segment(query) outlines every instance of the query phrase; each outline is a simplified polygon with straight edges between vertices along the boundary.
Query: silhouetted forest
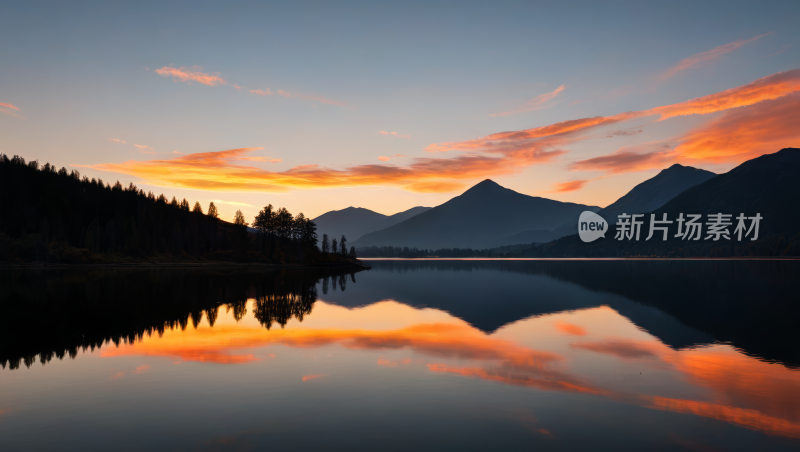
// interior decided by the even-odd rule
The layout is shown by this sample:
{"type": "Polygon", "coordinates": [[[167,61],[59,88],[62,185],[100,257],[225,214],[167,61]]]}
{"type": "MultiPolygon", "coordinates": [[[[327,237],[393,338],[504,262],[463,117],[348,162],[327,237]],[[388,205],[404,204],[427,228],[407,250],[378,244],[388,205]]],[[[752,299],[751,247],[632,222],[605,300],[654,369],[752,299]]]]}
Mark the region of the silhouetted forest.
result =
{"type": "Polygon", "coordinates": [[[322,280],[326,292],[328,279],[339,280],[339,285],[344,291],[343,279],[355,280],[354,270],[330,269],[291,269],[264,271],[231,271],[164,269],[126,269],[104,270],[68,269],[52,270],[5,270],[0,275],[0,366],[15,369],[22,364],[29,367],[38,360],[42,365],[55,358],[76,357],[79,350],[93,350],[104,345],[136,342],[146,335],[163,334],[165,330],[192,327],[196,328],[203,318],[213,327],[221,309],[231,312],[237,322],[247,314],[247,300],[254,299],[254,317],[268,330],[276,324],[282,327],[293,317],[300,321],[311,313],[317,296],[316,285],[322,280]]]}
{"type": "Polygon", "coordinates": [[[232,223],[221,220],[213,202],[205,213],[198,202],[190,209],[189,201],[146,193],[132,184],[124,188],[118,181],[112,185],[99,179],[82,177],[78,171],[57,170],[54,166],[0,154],[0,204],[4,211],[0,218],[0,261],[19,263],[29,262],[78,263],[207,261],[251,262],[281,264],[356,264],[356,259],[339,253],[322,253],[318,250],[315,224],[300,213],[295,217],[283,207],[273,212],[270,204],[267,218],[260,216],[254,224],[258,233],[249,232],[243,214],[237,211],[232,223]]]}

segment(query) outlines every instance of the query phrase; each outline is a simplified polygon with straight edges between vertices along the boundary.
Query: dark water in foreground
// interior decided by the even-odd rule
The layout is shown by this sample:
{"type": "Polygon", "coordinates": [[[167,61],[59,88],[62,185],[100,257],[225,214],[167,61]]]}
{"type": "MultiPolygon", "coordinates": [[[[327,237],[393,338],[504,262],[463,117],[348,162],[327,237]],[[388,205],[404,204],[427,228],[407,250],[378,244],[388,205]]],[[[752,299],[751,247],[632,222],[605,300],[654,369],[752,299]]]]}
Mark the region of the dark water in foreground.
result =
{"type": "Polygon", "coordinates": [[[354,273],[305,270],[266,273],[160,270],[114,271],[2,271],[0,279],[0,450],[604,450],[798,450],[800,443],[800,335],[798,330],[800,262],[777,261],[371,261],[372,270],[354,273]]]}

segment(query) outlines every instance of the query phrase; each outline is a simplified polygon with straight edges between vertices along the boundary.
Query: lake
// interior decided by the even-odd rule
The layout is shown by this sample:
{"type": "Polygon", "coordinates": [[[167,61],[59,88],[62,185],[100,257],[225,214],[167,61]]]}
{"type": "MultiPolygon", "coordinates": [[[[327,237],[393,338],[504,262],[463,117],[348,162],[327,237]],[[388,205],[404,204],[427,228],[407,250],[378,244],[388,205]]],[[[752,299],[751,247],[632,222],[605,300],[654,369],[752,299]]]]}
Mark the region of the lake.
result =
{"type": "Polygon", "coordinates": [[[371,270],[352,272],[330,269],[259,271],[154,269],[122,270],[3,270],[0,279],[0,448],[5,450],[449,450],[798,450],[800,443],[800,335],[798,330],[800,261],[701,261],[371,260],[371,270]]]}

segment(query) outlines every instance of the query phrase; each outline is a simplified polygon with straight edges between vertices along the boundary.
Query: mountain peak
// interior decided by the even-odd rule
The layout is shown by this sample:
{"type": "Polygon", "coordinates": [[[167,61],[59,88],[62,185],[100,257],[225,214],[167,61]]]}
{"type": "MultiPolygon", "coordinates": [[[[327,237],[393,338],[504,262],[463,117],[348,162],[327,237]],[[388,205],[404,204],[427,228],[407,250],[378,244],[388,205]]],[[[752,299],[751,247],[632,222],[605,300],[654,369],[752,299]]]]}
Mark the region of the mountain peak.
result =
{"type": "Polygon", "coordinates": [[[491,191],[499,189],[506,189],[490,179],[486,179],[468,189],[465,193],[470,193],[491,191]]]}

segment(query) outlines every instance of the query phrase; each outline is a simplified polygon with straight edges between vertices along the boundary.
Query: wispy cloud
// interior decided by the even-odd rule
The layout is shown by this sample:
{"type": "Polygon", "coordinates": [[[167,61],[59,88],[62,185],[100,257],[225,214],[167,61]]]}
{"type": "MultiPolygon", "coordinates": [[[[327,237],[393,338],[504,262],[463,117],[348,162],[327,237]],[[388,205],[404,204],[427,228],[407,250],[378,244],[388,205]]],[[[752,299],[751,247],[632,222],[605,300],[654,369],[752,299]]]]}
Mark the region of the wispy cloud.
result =
{"type": "MultiPolygon", "coordinates": [[[[190,83],[195,82],[209,86],[227,85],[239,90],[248,89],[238,84],[231,82],[222,78],[219,72],[206,73],[202,72],[203,68],[199,66],[194,66],[190,68],[182,67],[178,68],[165,66],[155,70],[156,73],[165,77],[172,77],[173,81],[190,83]]],[[[320,103],[341,106],[347,106],[344,102],[335,101],[321,96],[306,94],[295,93],[282,90],[278,90],[277,94],[284,97],[305,100],[320,103]]],[[[267,96],[274,93],[270,88],[264,89],[249,89],[248,91],[252,94],[260,96],[267,96]]]]}
{"type": "Polygon", "coordinates": [[[394,136],[400,138],[410,138],[410,135],[402,135],[395,131],[391,132],[389,132],[381,130],[381,131],[377,132],[382,135],[390,136],[394,136]]]}
{"type": "Polygon", "coordinates": [[[665,72],[661,77],[664,79],[669,78],[681,71],[704,64],[717,59],[723,55],[734,51],[746,44],[774,34],[774,31],[745,40],[740,40],[717,47],[708,51],[693,55],[683,60],[665,72]]]}
{"type": "Polygon", "coordinates": [[[4,113],[11,116],[21,119],[26,119],[25,117],[15,112],[20,111],[20,108],[12,104],[8,103],[0,103],[0,113],[4,113]]]}
{"type": "Polygon", "coordinates": [[[389,157],[385,156],[382,156],[378,157],[378,160],[383,161],[389,161],[392,159],[389,157]]]}
{"type": "Polygon", "coordinates": [[[704,162],[720,164],[738,163],[800,143],[800,130],[797,126],[800,121],[800,91],[777,99],[768,100],[745,108],[730,109],[721,116],[686,133],[661,143],[653,143],[623,148],[611,154],[574,162],[569,165],[569,169],[575,171],[604,171],[610,173],[619,173],[663,168],[675,163],[694,165],[704,162]]]}
{"type": "Polygon", "coordinates": [[[212,202],[222,204],[226,204],[238,206],[242,206],[253,207],[251,204],[233,201],[227,201],[216,199],[217,200],[212,200],[212,202]]]}
{"type": "Polygon", "coordinates": [[[614,174],[663,167],[673,160],[669,154],[670,149],[668,144],[655,144],[653,145],[645,145],[623,148],[611,154],[572,162],[568,167],[571,171],[602,171],[614,174]]]}
{"type": "Polygon", "coordinates": [[[769,58],[770,57],[775,56],[782,53],[787,50],[791,47],[791,44],[785,44],[780,50],[776,52],[766,56],[765,58],[769,58]]]}
{"type": "Polygon", "coordinates": [[[126,142],[120,139],[113,138],[109,138],[108,141],[124,144],[126,144],[126,142]]]}
{"type": "Polygon", "coordinates": [[[553,191],[561,193],[568,192],[576,191],[582,189],[586,183],[587,183],[591,180],[576,180],[574,181],[564,182],[555,184],[553,191]]]}
{"type": "MultiPolygon", "coordinates": [[[[800,68],[771,75],[742,86],[684,102],[614,115],[576,119],[530,129],[497,133],[473,140],[432,144],[425,149],[430,152],[459,153],[449,158],[412,158],[406,166],[386,163],[357,165],[339,169],[328,168],[313,164],[302,165],[280,172],[242,165],[243,161],[274,161],[263,157],[248,157],[248,153],[262,148],[244,148],[184,155],[176,158],[93,165],[89,167],[141,177],[153,185],[221,191],[248,191],[279,192],[294,189],[370,186],[397,187],[416,192],[451,192],[463,188],[471,180],[518,173],[528,166],[549,163],[566,154],[570,145],[582,140],[609,136],[597,133],[597,129],[633,119],[655,116],[658,121],[678,116],[726,112],[724,116],[686,136],[664,143],[650,143],[624,148],[612,154],[573,162],[568,168],[574,171],[602,171],[615,173],[659,167],[677,158],[710,161],[738,161],[745,157],[771,151],[765,147],[781,141],[788,144],[797,134],[800,88],[800,68]],[[730,133],[742,140],[740,145],[724,138],[724,133],[730,133]],[[756,131],[752,124],[764,124],[756,131]],[[745,145],[756,151],[746,151],[745,145]]],[[[560,189],[579,189],[580,181],[572,181],[560,189]]]]}
{"type": "Polygon", "coordinates": [[[506,116],[514,114],[533,111],[551,107],[555,104],[546,104],[560,93],[565,90],[565,85],[563,84],[553,91],[548,93],[542,94],[528,101],[517,109],[511,111],[500,113],[490,114],[489,117],[497,117],[506,116]]]}
{"type": "Polygon", "coordinates": [[[191,68],[182,67],[178,68],[165,66],[155,70],[156,73],[165,77],[172,77],[174,81],[191,82],[193,81],[207,86],[226,85],[229,83],[220,77],[218,72],[212,73],[205,73],[199,72],[203,68],[199,66],[195,66],[191,68]]]}

